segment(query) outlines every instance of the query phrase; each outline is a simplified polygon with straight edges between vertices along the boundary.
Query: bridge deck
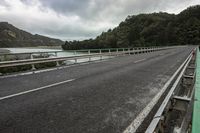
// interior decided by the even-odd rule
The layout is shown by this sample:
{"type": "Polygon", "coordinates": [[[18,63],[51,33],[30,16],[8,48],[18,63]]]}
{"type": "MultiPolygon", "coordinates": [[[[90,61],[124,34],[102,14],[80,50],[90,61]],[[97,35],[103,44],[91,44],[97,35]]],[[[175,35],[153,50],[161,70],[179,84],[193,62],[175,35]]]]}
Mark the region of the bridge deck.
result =
{"type": "Polygon", "coordinates": [[[120,57],[101,62],[82,65],[46,72],[14,77],[2,78],[0,80],[0,132],[11,133],[17,132],[24,133],[47,133],[51,132],[62,133],[77,133],[102,132],[115,133],[122,132],[134,119],[159,91],[169,78],[186,58],[193,47],[181,47],[183,48],[178,48],[137,55],[133,55],[120,57]]]}

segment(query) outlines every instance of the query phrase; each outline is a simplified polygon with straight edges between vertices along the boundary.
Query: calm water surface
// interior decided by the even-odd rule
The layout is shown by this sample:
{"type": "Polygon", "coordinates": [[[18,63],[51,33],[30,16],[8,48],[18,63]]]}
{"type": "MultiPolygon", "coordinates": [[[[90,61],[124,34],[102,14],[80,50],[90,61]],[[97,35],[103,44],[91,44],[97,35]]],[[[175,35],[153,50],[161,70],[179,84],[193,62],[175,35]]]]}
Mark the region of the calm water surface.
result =
{"type": "MultiPolygon", "coordinates": [[[[49,52],[56,51],[60,51],[62,52],[58,52],[57,55],[59,57],[71,56],[75,54],[72,52],[67,52],[60,49],[49,49],[35,48],[3,48],[1,49],[6,49],[10,51],[10,53],[27,53],[31,52],[29,53],[34,52],[49,52]]],[[[80,54],[82,53],[78,53],[76,54],[80,54]]],[[[52,54],[54,54],[53,52],[52,54]]]]}

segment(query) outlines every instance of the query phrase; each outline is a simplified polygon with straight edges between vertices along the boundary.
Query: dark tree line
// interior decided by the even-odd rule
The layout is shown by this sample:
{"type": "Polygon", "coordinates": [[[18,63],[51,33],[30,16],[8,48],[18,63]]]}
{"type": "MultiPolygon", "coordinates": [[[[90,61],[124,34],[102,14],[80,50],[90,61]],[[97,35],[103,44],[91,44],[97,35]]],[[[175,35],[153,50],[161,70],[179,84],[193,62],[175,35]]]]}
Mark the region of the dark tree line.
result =
{"type": "Polygon", "coordinates": [[[184,45],[200,45],[200,5],[196,5],[188,8],[177,15],[160,12],[161,13],[144,14],[140,14],[136,16],[128,16],[125,21],[121,22],[118,27],[109,30],[96,37],[95,39],[91,39],[82,41],[66,41],[64,45],[62,45],[63,49],[67,50],[84,49],[108,48],[130,47],[149,46],[184,45]]]}

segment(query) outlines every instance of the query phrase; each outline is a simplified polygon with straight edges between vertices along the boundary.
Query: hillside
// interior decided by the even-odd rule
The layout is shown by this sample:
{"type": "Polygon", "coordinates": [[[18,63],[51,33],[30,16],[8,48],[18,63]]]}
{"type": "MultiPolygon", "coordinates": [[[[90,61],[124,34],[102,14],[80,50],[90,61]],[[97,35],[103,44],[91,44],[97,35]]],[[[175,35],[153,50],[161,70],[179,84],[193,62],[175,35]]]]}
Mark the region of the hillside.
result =
{"type": "Polygon", "coordinates": [[[55,39],[39,35],[32,35],[32,34],[25,31],[19,29],[15,27],[7,22],[0,22],[0,46],[1,48],[6,47],[26,47],[43,46],[53,46],[62,45],[64,42],[58,39],[55,39]]]}
{"type": "Polygon", "coordinates": [[[135,15],[127,17],[125,21],[121,22],[118,27],[109,30],[96,37],[95,39],[91,39],[82,41],[69,41],[71,42],[66,41],[64,46],[63,44],[63,49],[83,49],[102,48],[106,48],[129,47],[146,46],[150,46],[181,45],[191,44],[195,45],[200,44],[200,5],[196,5],[198,6],[193,6],[188,8],[177,15],[160,12],[161,13],[143,14],[135,15]]]}

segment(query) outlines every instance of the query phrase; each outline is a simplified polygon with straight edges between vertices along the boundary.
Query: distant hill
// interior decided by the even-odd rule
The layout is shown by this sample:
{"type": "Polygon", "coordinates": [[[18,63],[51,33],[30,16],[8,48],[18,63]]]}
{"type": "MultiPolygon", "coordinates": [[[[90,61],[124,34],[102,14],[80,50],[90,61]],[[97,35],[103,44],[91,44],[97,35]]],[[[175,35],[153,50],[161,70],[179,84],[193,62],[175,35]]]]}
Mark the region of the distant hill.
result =
{"type": "Polygon", "coordinates": [[[151,46],[180,45],[184,45],[188,44],[199,45],[200,43],[200,5],[196,5],[188,8],[177,15],[160,12],[160,13],[143,14],[128,16],[125,21],[121,22],[118,27],[109,30],[96,37],[95,39],[91,39],[82,41],[69,41],[71,42],[66,41],[62,47],[67,50],[68,49],[82,49],[103,48],[107,48],[128,47],[147,46],[151,46]]]}
{"type": "Polygon", "coordinates": [[[64,42],[58,39],[55,39],[39,35],[32,35],[32,34],[25,31],[19,29],[15,27],[7,22],[0,22],[0,47],[26,47],[43,46],[56,46],[64,44],[64,42]]]}

